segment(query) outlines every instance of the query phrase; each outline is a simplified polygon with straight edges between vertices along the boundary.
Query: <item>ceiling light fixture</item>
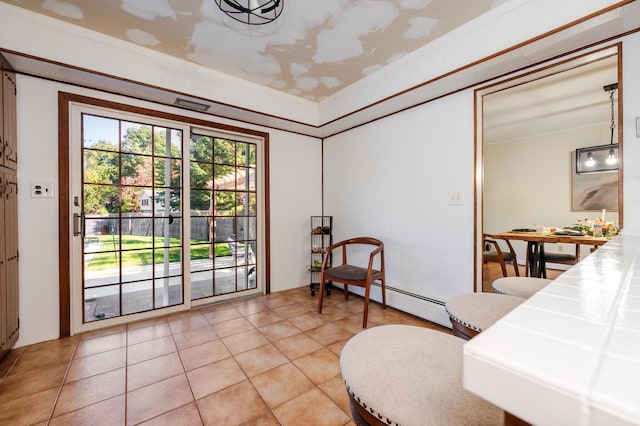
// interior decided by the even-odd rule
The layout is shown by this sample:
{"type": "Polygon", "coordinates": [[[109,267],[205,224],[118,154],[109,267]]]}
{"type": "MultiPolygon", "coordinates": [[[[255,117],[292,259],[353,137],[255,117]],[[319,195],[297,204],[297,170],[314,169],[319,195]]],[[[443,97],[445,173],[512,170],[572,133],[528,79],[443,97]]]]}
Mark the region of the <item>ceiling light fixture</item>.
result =
{"type": "Polygon", "coordinates": [[[614,116],[615,109],[614,94],[618,87],[618,83],[613,83],[603,87],[605,92],[609,92],[610,106],[610,116],[611,120],[610,125],[610,144],[598,146],[581,148],[576,149],[576,173],[580,174],[591,173],[613,172],[618,170],[618,143],[614,144],[615,114],[614,116]]]}
{"type": "Polygon", "coordinates": [[[226,15],[239,22],[250,25],[261,25],[269,23],[276,20],[282,12],[284,5],[284,0],[214,0],[216,4],[226,15]]]}

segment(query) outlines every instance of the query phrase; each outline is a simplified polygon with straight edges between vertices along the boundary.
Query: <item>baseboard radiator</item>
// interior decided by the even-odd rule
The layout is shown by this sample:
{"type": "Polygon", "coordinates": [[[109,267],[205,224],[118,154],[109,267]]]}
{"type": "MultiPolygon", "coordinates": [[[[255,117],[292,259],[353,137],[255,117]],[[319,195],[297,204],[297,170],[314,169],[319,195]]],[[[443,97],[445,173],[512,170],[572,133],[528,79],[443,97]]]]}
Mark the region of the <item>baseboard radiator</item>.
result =
{"type": "MultiPolygon", "coordinates": [[[[448,315],[445,309],[445,302],[430,298],[401,289],[392,286],[386,285],[386,297],[387,305],[396,309],[441,325],[451,329],[451,323],[448,315]]],[[[375,301],[381,303],[381,285],[376,282],[372,284],[370,292],[370,299],[375,301]]],[[[349,292],[360,296],[364,296],[364,289],[356,286],[349,286],[349,292]]],[[[339,283],[333,283],[334,287],[343,289],[343,285],[339,283]]]]}

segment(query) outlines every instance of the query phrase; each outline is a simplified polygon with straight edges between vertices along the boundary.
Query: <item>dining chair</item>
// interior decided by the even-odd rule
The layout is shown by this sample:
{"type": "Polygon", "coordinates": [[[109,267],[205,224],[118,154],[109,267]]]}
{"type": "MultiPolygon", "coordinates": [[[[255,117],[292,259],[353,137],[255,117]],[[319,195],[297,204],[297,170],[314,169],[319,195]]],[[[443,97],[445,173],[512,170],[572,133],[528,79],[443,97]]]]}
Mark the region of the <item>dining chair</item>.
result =
{"type": "Polygon", "coordinates": [[[367,324],[370,289],[371,285],[374,281],[381,281],[382,301],[383,308],[386,308],[385,274],[384,263],[384,245],[382,241],[371,237],[357,237],[341,241],[336,243],[327,248],[321,268],[319,301],[318,308],[318,314],[322,313],[323,300],[325,292],[325,282],[330,281],[344,284],[344,290],[345,300],[348,300],[348,285],[354,285],[365,289],[364,300],[363,328],[366,328],[367,324]],[[348,251],[355,251],[358,246],[370,246],[368,265],[364,266],[349,264],[347,256],[348,251]],[[330,265],[329,260],[333,251],[342,251],[342,264],[337,266],[330,265]],[[378,269],[374,269],[374,262],[377,256],[379,258],[378,265],[378,269]]]}
{"type": "Polygon", "coordinates": [[[576,243],[575,248],[575,252],[573,253],[550,252],[545,250],[544,257],[545,263],[565,264],[570,265],[574,265],[579,262],[580,258],[580,245],[576,243]]]}
{"type": "Polygon", "coordinates": [[[508,250],[503,250],[500,246],[498,239],[493,238],[490,234],[484,234],[483,239],[483,245],[484,249],[483,254],[483,263],[492,262],[496,262],[500,264],[504,278],[508,276],[506,268],[506,263],[509,262],[513,264],[515,275],[520,276],[519,271],[516,254],[509,240],[500,240],[505,242],[508,250]]]}

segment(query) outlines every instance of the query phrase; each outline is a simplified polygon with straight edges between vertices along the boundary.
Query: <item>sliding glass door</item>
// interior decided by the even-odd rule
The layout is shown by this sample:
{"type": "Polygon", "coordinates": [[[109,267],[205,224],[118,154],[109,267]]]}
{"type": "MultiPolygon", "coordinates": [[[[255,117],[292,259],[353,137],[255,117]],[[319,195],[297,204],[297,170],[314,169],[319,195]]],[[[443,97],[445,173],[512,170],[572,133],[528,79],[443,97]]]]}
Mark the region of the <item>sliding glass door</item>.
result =
{"type": "Polygon", "coordinates": [[[256,288],[257,266],[257,235],[256,144],[201,134],[193,134],[191,142],[190,174],[191,232],[191,299],[198,299],[256,288]]]}
{"type": "Polygon", "coordinates": [[[82,254],[84,317],[85,322],[152,310],[183,303],[182,242],[182,154],[183,134],[180,129],[89,114],[82,114],[83,143],[81,148],[82,210],[82,254]]]}
{"type": "Polygon", "coordinates": [[[72,257],[72,304],[74,329],[78,331],[143,318],[160,309],[171,311],[190,308],[192,300],[203,303],[240,292],[259,291],[258,268],[258,161],[260,149],[259,140],[218,134],[211,128],[193,133],[189,124],[79,105],[73,109],[71,124],[71,197],[70,216],[73,222],[72,257]]]}

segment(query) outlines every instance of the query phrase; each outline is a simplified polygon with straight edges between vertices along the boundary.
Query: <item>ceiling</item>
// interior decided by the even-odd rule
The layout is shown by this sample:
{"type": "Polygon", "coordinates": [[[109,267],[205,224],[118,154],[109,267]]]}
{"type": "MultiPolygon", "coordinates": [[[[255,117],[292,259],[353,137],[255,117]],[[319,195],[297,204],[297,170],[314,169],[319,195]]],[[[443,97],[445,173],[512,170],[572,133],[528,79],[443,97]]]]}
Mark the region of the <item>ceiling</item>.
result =
{"type": "MultiPolygon", "coordinates": [[[[480,16],[500,6],[508,7],[508,0],[286,0],[282,14],[275,22],[255,28],[240,27],[220,11],[214,0],[0,0],[0,1],[123,40],[227,74],[310,100],[320,102],[388,64],[429,44],[439,43],[438,37],[464,30],[485,18],[480,16]]],[[[502,54],[481,60],[472,67],[463,67],[428,84],[421,84],[328,121],[313,122],[296,120],[189,94],[125,79],[15,52],[2,52],[16,71],[172,106],[177,97],[212,105],[207,114],[317,137],[326,137],[428,101],[493,79],[507,70],[527,71],[527,67],[556,56],[560,57],[587,44],[639,29],[640,3],[633,1],[619,8],[555,32],[541,39],[515,47],[502,54]]],[[[514,81],[485,97],[484,136],[487,142],[494,143],[607,121],[608,98],[601,88],[618,78],[614,55],[606,54],[563,67],[564,72],[545,79],[529,77],[526,84],[514,81]]]]}
{"type": "MultiPolygon", "coordinates": [[[[483,140],[485,144],[491,144],[525,140],[531,136],[590,126],[603,123],[611,123],[611,107],[609,92],[604,91],[604,86],[617,82],[618,70],[618,58],[615,47],[602,52],[599,59],[586,61],[579,59],[547,70],[541,75],[535,75],[511,82],[509,87],[497,87],[496,91],[488,93],[483,99],[483,140]]],[[[618,94],[617,90],[613,95],[617,106],[618,94]]]]}
{"type": "MultiPolygon", "coordinates": [[[[507,0],[290,0],[284,2],[283,12],[276,21],[260,26],[243,25],[227,17],[212,0],[0,0],[17,6],[89,29],[278,90],[314,101],[320,101],[375,71],[502,4],[507,0]]],[[[268,0],[251,0],[263,4],[268,0]]]]}

